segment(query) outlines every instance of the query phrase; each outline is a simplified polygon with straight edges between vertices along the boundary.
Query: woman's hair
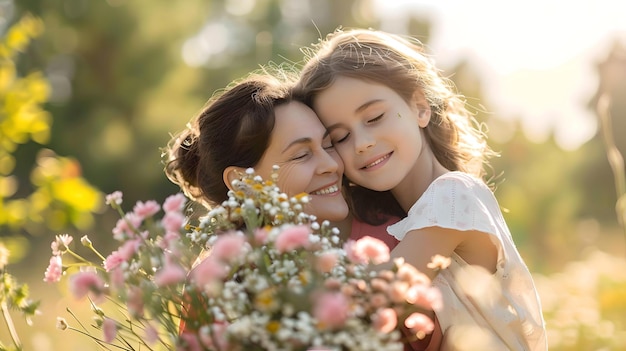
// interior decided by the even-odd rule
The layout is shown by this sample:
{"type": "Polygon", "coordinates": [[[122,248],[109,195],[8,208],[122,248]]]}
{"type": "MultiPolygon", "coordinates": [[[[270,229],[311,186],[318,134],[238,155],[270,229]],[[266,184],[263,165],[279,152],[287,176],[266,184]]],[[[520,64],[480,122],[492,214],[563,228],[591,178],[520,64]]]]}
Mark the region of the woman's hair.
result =
{"type": "Polygon", "coordinates": [[[187,196],[208,207],[218,205],[227,199],[228,189],[223,179],[223,171],[230,166],[247,168],[256,166],[268,147],[275,122],[275,107],[292,101],[291,94],[294,80],[287,71],[272,75],[264,71],[253,73],[241,80],[233,82],[225,89],[211,98],[200,113],[188,124],[186,129],[171,139],[163,153],[166,174],[171,181],[179,186],[187,196]]]}
{"type": "MultiPolygon", "coordinates": [[[[426,139],[439,162],[449,170],[466,172],[482,178],[487,159],[495,153],[487,145],[485,136],[472,114],[468,111],[464,98],[457,92],[453,82],[444,77],[424,51],[422,44],[416,39],[373,30],[359,29],[337,30],[318,43],[304,49],[305,62],[294,94],[311,107],[317,95],[332,85],[336,78],[340,76],[359,79],[387,86],[398,94],[408,103],[412,102],[415,92],[422,92],[431,110],[430,122],[424,130],[426,139]]],[[[388,207],[393,198],[389,192],[377,192],[354,185],[347,188],[348,202],[355,211],[357,218],[367,221],[368,217],[388,207]],[[385,202],[371,197],[380,196],[385,202]]]]}

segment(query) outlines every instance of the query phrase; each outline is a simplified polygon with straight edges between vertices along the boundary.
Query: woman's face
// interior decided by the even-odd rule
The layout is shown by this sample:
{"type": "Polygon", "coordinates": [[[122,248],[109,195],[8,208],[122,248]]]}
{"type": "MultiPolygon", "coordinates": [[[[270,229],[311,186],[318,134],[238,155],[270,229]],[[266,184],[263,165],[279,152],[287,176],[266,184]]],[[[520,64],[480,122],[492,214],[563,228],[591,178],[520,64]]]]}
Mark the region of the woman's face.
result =
{"type": "Polygon", "coordinates": [[[284,105],[278,106],[275,111],[276,120],[268,148],[255,168],[256,173],[265,179],[269,179],[274,165],[279,166],[278,175],[278,185],[281,191],[291,196],[304,192],[309,194],[310,201],[305,211],[321,220],[337,221],[345,219],[348,214],[348,208],[341,191],[341,181],[343,174],[343,163],[334,149],[326,130],[312,109],[299,102],[291,102],[284,105]]]}

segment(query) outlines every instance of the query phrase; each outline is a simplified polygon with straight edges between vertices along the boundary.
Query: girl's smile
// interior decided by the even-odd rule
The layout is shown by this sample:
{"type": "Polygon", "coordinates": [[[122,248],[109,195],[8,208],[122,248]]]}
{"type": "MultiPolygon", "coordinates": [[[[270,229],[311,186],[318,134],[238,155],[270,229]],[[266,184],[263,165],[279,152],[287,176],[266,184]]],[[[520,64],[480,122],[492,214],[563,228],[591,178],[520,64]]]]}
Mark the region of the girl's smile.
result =
{"type": "Polygon", "coordinates": [[[389,159],[393,153],[394,152],[391,152],[387,154],[375,159],[373,162],[369,162],[364,166],[359,169],[363,170],[375,170],[381,168],[384,163],[389,160],[389,159]],[[376,167],[379,166],[381,167],[376,167]]]}

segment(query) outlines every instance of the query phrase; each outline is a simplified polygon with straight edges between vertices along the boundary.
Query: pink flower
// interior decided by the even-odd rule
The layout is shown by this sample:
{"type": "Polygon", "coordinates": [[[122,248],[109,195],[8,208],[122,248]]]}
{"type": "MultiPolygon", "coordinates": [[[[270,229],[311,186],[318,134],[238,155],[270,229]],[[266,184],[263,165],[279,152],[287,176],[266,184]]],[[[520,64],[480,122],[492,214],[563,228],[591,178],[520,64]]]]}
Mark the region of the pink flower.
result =
{"type": "Polygon", "coordinates": [[[265,228],[256,228],[254,232],[254,237],[255,243],[260,244],[262,244],[261,245],[266,243],[268,236],[269,233],[268,232],[265,228]]]}
{"type": "Polygon", "coordinates": [[[372,316],[373,326],[375,329],[383,333],[389,333],[395,329],[397,325],[397,320],[398,316],[395,310],[391,308],[385,308],[380,310],[379,310],[372,316]]]}
{"type": "Polygon", "coordinates": [[[409,283],[411,285],[419,284],[426,285],[430,285],[431,281],[429,277],[410,264],[406,263],[399,264],[398,270],[396,274],[398,279],[405,282],[409,283]]]}
{"type": "Polygon", "coordinates": [[[365,236],[356,241],[348,241],[344,246],[348,257],[352,262],[361,264],[370,263],[378,264],[389,261],[390,255],[388,246],[381,240],[369,236],[365,236]]]}
{"type": "Polygon", "coordinates": [[[451,263],[451,258],[442,256],[442,255],[437,254],[431,258],[431,262],[427,264],[427,267],[434,270],[435,271],[440,271],[438,270],[446,269],[451,263]]]}
{"type": "Polygon", "coordinates": [[[211,350],[215,349],[222,350],[229,350],[230,346],[227,334],[227,329],[229,324],[226,322],[216,322],[210,326],[212,327],[206,326],[201,327],[199,333],[199,337],[200,341],[204,347],[211,350]]]}
{"type": "Polygon", "coordinates": [[[121,267],[116,267],[118,268],[113,269],[108,272],[109,274],[110,279],[111,287],[115,289],[120,289],[124,287],[125,277],[124,278],[124,273],[121,267]]]}
{"type": "Polygon", "coordinates": [[[349,309],[349,301],[343,294],[334,292],[323,292],[314,302],[313,315],[317,320],[321,329],[337,329],[343,326],[348,317],[349,309]]]}
{"type": "MultiPolygon", "coordinates": [[[[171,250],[176,247],[176,242],[177,244],[180,239],[180,233],[175,231],[167,231],[163,238],[162,242],[158,245],[162,248],[167,250],[171,250]]],[[[175,254],[177,255],[181,252],[177,252],[175,254]]]]}
{"type": "Polygon", "coordinates": [[[386,280],[379,278],[373,278],[370,283],[373,291],[377,291],[382,292],[387,291],[389,288],[389,282],[386,280]]]}
{"type": "Polygon", "coordinates": [[[139,317],[143,316],[144,302],[143,298],[144,292],[140,287],[134,286],[129,289],[127,303],[126,301],[127,308],[130,314],[135,317],[139,317]]]}
{"type": "Polygon", "coordinates": [[[329,290],[335,290],[340,289],[342,285],[341,281],[336,278],[331,278],[333,277],[326,279],[324,282],[324,287],[329,290]]]}
{"type": "Polygon", "coordinates": [[[308,226],[304,225],[296,225],[285,228],[278,236],[276,240],[275,245],[276,249],[281,253],[293,250],[300,247],[305,247],[309,244],[309,240],[310,230],[308,226]]]}
{"type": "Polygon", "coordinates": [[[217,260],[211,256],[203,260],[192,270],[191,277],[191,281],[195,283],[199,287],[208,292],[213,291],[216,287],[221,286],[222,281],[226,276],[228,272],[228,268],[224,263],[217,260]]]}
{"type": "Polygon", "coordinates": [[[117,267],[122,263],[125,262],[125,261],[122,256],[118,251],[114,251],[108,256],[107,256],[104,262],[104,267],[107,272],[109,272],[117,267]]]}
{"type": "Polygon", "coordinates": [[[155,200],[150,200],[145,202],[139,201],[136,204],[133,209],[133,212],[139,217],[144,219],[152,216],[160,210],[160,206],[155,200]]]}
{"type": "Polygon", "coordinates": [[[117,334],[117,326],[114,320],[106,317],[105,316],[102,326],[104,341],[108,343],[112,342],[115,338],[117,334]]]}
{"type": "Polygon", "coordinates": [[[138,250],[141,244],[141,239],[133,239],[125,242],[118,250],[113,252],[106,258],[104,263],[104,267],[106,271],[110,271],[115,268],[119,266],[122,262],[128,262],[138,250]]]}
{"type": "Polygon", "coordinates": [[[431,333],[434,329],[434,324],[432,320],[427,316],[421,313],[415,312],[405,319],[404,325],[419,337],[419,338],[423,338],[426,334],[431,333]]]}
{"type": "Polygon", "coordinates": [[[131,238],[135,236],[137,230],[142,223],[143,219],[134,213],[130,212],[125,214],[125,216],[117,221],[116,225],[112,230],[115,239],[120,241],[130,237],[131,238]]]}
{"type": "Polygon", "coordinates": [[[410,285],[406,282],[402,281],[393,281],[390,285],[388,292],[389,298],[393,301],[399,303],[403,302],[407,300],[407,293],[409,289],[410,285]]]}
{"type": "Polygon", "coordinates": [[[334,268],[338,261],[338,258],[336,254],[331,252],[324,252],[317,257],[315,264],[315,268],[321,273],[328,273],[334,268]]]}
{"type": "Polygon", "coordinates": [[[185,332],[180,335],[178,344],[176,346],[176,351],[202,351],[202,348],[195,334],[189,332],[185,332]]]}
{"type": "Polygon", "coordinates": [[[440,291],[437,288],[426,285],[420,284],[416,284],[409,288],[406,294],[406,300],[410,303],[426,309],[439,310],[442,306],[442,299],[440,291]]]}
{"type": "Polygon", "coordinates": [[[181,213],[177,212],[167,212],[163,217],[161,222],[166,231],[170,232],[178,232],[182,228],[185,221],[185,217],[181,213]]]}
{"type": "Polygon", "coordinates": [[[62,275],[62,261],[61,256],[54,255],[50,258],[49,265],[46,270],[44,276],[44,281],[50,283],[55,282],[59,282],[62,275]]]}
{"type": "Polygon", "coordinates": [[[105,203],[108,205],[114,204],[119,205],[121,205],[123,196],[122,192],[118,191],[113,192],[113,193],[106,195],[105,199],[105,203]]]}
{"type": "Polygon", "coordinates": [[[94,302],[100,302],[104,299],[105,286],[104,281],[94,272],[89,271],[85,272],[80,272],[73,275],[70,280],[70,290],[76,299],[83,299],[88,293],[94,302]]]}
{"type": "Polygon", "coordinates": [[[389,304],[390,301],[389,301],[388,297],[381,293],[373,293],[369,298],[369,304],[373,307],[378,309],[383,307],[389,304]]]}
{"type": "Polygon", "coordinates": [[[156,329],[152,324],[148,323],[146,328],[145,331],[145,340],[148,344],[149,345],[153,345],[158,339],[158,333],[156,329]]]}
{"type": "Polygon", "coordinates": [[[219,236],[212,247],[211,251],[211,255],[220,260],[227,262],[231,262],[235,261],[245,253],[246,237],[241,233],[232,231],[219,236]]]}
{"type": "Polygon", "coordinates": [[[156,273],[154,280],[156,285],[160,287],[171,285],[179,283],[184,282],[187,275],[186,271],[179,265],[175,263],[171,263],[166,260],[166,263],[163,268],[156,273]]]}
{"type": "Polygon", "coordinates": [[[163,208],[166,213],[175,212],[182,212],[184,208],[185,202],[186,204],[186,199],[184,195],[179,193],[180,194],[171,195],[167,197],[163,204],[163,208]]]}

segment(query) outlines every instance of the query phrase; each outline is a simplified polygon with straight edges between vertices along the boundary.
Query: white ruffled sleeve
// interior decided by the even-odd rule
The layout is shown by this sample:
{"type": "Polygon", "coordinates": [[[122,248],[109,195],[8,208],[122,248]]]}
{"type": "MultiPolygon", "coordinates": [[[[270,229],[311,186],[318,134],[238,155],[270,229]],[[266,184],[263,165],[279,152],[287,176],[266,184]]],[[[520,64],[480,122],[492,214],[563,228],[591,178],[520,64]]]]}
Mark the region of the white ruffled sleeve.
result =
{"type": "Polygon", "coordinates": [[[499,242],[497,226],[493,217],[488,208],[493,205],[490,200],[491,194],[490,190],[483,182],[468,175],[458,172],[450,172],[436,179],[410,209],[406,218],[395,224],[388,227],[388,232],[399,240],[403,239],[408,231],[435,226],[463,231],[474,230],[490,234],[496,237],[496,241],[499,242]]]}

